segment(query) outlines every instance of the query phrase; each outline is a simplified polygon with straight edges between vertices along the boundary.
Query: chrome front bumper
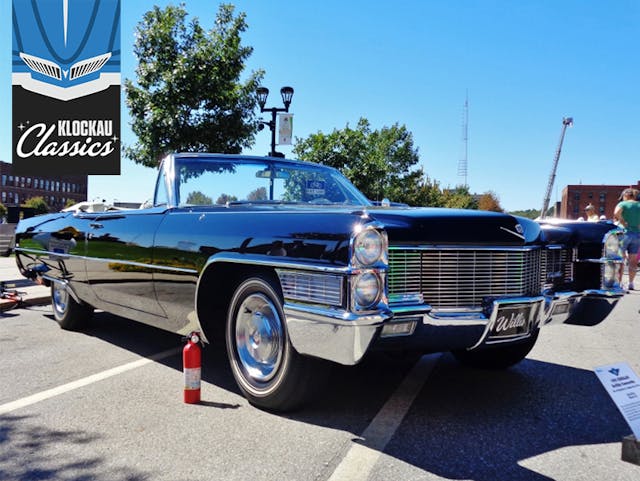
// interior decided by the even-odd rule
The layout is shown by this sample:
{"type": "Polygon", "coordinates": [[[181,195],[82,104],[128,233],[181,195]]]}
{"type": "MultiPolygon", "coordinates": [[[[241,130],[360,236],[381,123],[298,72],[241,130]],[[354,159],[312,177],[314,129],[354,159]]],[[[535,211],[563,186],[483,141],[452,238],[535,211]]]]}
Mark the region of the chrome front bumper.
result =
{"type": "Polygon", "coordinates": [[[625,292],[619,289],[605,290],[589,290],[582,292],[545,292],[542,296],[493,299],[488,308],[482,311],[436,311],[426,304],[393,306],[389,309],[371,314],[359,315],[343,310],[285,302],[284,310],[290,339],[297,352],[351,366],[359,362],[375,341],[398,340],[410,338],[419,330],[422,334],[415,347],[435,351],[446,351],[456,349],[472,349],[491,344],[513,342],[527,338],[535,328],[555,324],[595,325],[603,321],[615,306],[625,292]],[[494,328],[498,319],[499,308],[507,308],[512,304],[532,306],[528,311],[530,331],[501,337],[495,335],[494,328]]]}

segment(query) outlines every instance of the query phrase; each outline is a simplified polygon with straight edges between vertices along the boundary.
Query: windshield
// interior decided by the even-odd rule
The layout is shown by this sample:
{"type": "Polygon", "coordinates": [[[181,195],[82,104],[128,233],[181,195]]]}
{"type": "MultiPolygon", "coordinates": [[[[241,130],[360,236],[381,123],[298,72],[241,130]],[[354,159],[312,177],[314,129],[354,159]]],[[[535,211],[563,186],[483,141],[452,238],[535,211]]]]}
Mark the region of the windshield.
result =
{"type": "Polygon", "coordinates": [[[239,203],[288,203],[370,205],[369,201],[343,176],[336,170],[321,166],[272,161],[247,159],[237,160],[210,158],[176,158],[177,202],[179,206],[208,205],[223,205],[239,203]]]}

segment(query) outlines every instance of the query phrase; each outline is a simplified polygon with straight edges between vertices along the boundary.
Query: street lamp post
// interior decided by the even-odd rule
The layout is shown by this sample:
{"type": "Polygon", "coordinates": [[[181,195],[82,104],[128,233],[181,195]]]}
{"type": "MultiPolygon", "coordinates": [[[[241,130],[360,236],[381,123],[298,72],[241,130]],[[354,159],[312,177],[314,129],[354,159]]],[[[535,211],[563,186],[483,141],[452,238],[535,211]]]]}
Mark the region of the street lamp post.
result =
{"type": "Polygon", "coordinates": [[[265,104],[269,93],[269,89],[265,87],[258,87],[256,91],[258,103],[262,113],[267,112],[271,112],[271,121],[260,121],[259,130],[263,129],[265,125],[268,126],[271,132],[271,150],[268,155],[272,157],[284,157],[284,154],[275,151],[275,147],[276,143],[275,139],[276,123],[276,116],[278,112],[288,112],[290,106],[294,91],[293,87],[285,86],[280,89],[281,96],[284,104],[284,108],[279,108],[273,107],[269,108],[265,108],[265,104]]]}

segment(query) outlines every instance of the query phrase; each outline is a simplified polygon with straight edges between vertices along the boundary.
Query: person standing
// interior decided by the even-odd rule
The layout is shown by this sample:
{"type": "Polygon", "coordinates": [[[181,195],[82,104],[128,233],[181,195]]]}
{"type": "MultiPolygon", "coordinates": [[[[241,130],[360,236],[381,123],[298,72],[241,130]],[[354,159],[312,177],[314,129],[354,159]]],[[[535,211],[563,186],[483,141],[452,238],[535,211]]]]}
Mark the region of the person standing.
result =
{"type": "MultiPolygon", "coordinates": [[[[638,252],[640,248],[640,202],[637,200],[638,194],[636,190],[630,188],[624,190],[621,195],[621,200],[616,206],[614,212],[614,218],[620,226],[625,228],[625,233],[622,244],[623,254],[627,259],[629,275],[629,279],[628,290],[634,290],[634,281],[638,264],[638,252]]],[[[621,265],[619,273],[619,282],[621,283],[624,265],[621,265]]]]}
{"type": "Polygon", "coordinates": [[[586,220],[590,222],[597,222],[600,220],[596,212],[596,211],[595,207],[591,204],[590,204],[586,206],[585,211],[587,218],[586,220]]]}

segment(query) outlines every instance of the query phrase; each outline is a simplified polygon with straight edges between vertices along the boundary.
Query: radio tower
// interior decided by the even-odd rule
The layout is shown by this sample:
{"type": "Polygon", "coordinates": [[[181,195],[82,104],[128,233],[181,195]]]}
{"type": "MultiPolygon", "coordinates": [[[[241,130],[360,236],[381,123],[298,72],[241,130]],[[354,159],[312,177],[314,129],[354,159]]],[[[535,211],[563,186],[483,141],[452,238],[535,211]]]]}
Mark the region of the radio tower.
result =
{"type": "Polygon", "coordinates": [[[463,186],[466,187],[468,186],[467,180],[468,168],[467,170],[468,162],[468,90],[465,99],[463,112],[462,135],[462,140],[463,144],[461,157],[458,163],[458,176],[463,177],[464,181],[463,186]]]}

